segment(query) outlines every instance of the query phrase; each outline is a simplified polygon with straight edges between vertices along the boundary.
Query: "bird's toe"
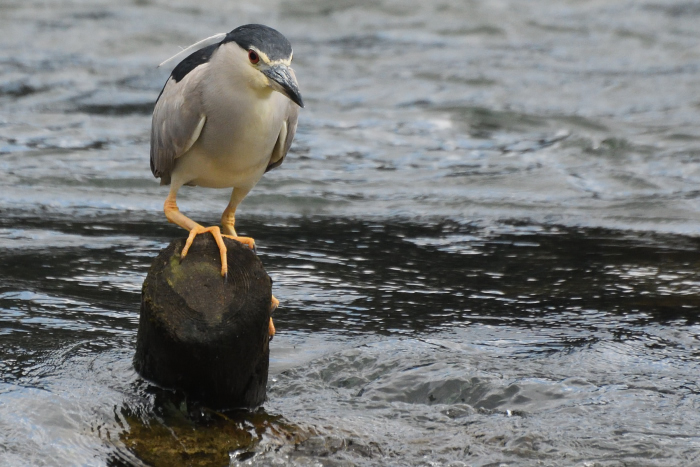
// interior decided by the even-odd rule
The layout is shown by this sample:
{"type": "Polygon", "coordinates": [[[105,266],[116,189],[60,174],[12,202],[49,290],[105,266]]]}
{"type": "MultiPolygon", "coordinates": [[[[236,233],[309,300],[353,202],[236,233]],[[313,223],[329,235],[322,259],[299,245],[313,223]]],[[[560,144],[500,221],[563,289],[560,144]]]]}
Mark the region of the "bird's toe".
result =
{"type": "Polygon", "coordinates": [[[252,250],[257,253],[256,246],[254,239],[250,237],[246,237],[231,235],[221,235],[223,236],[237,241],[247,246],[252,250]]]}
{"type": "Polygon", "coordinates": [[[268,332],[269,340],[273,340],[272,339],[276,333],[276,331],[272,318],[269,319],[269,323],[268,332]]]}

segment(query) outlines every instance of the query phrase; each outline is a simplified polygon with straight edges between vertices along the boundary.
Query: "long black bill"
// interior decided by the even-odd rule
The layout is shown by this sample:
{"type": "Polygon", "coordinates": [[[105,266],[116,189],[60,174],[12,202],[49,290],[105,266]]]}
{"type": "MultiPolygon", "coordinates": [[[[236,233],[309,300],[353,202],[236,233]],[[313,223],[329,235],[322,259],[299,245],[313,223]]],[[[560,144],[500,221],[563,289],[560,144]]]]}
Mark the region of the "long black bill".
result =
{"type": "Polygon", "coordinates": [[[266,76],[280,87],[274,86],[275,89],[283,93],[299,106],[303,108],[304,106],[297,82],[290,69],[284,65],[276,65],[262,71],[266,76]]]}

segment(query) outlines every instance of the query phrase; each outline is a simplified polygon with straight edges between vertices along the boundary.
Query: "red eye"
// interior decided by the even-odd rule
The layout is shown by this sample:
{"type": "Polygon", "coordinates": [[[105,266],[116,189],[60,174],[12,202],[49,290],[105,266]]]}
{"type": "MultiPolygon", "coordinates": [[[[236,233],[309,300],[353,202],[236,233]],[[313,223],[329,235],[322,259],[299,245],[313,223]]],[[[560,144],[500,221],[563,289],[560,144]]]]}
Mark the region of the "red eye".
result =
{"type": "Polygon", "coordinates": [[[248,52],[248,56],[251,63],[253,64],[257,64],[259,61],[259,55],[253,50],[249,50],[248,52]]]}

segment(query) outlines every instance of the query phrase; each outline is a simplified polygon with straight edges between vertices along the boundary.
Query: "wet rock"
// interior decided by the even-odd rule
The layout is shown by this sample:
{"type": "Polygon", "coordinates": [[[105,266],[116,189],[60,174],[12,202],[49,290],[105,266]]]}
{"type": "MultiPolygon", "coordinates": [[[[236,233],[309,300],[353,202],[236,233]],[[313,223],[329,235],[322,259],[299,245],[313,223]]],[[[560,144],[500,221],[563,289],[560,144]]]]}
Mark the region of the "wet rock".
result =
{"type": "Polygon", "coordinates": [[[257,256],[246,247],[233,240],[225,239],[228,252],[229,273],[227,280],[222,277],[219,251],[211,235],[206,234],[197,236],[186,258],[179,256],[186,239],[175,240],[156,257],[143,284],[141,310],[134,366],[141,376],[164,387],[183,389],[192,400],[199,401],[213,408],[252,407],[260,405],[265,398],[269,360],[268,326],[270,315],[271,281],[257,256]]]}
{"type": "MultiPolygon", "coordinates": [[[[130,428],[120,434],[120,439],[137,459],[152,467],[169,467],[178,466],[201,467],[237,465],[257,458],[261,460],[253,465],[271,465],[264,460],[266,455],[274,456],[277,451],[291,450],[296,443],[300,443],[311,436],[310,432],[285,420],[280,416],[267,413],[262,408],[255,410],[237,410],[216,411],[182,401],[179,395],[156,389],[153,411],[147,412],[135,412],[127,406],[122,409],[122,414],[130,428]]],[[[142,465],[131,458],[129,463],[114,463],[114,465],[142,465]]]]}

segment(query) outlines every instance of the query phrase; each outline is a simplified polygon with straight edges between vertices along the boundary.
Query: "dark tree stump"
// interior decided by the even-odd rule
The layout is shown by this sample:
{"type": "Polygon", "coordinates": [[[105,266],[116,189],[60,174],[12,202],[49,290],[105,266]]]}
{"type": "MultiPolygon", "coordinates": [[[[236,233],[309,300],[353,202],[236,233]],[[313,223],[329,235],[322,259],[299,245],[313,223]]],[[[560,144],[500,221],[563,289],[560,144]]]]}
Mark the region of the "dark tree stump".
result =
{"type": "Polygon", "coordinates": [[[186,239],[175,240],[156,257],[143,284],[141,310],[134,366],[141,376],[163,387],[182,389],[193,399],[214,408],[253,407],[262,404],[265,398],[269,360],[269,346],[268,329],[270,316],[271,280],[256,255],[247,247],[233,240],[224,238],[228,251],[228,263],[229,271],[227,281],[222,277],[219,248],[209,233],[197,235],[185,259],[181,260],[180,254],[186,239]]]}

